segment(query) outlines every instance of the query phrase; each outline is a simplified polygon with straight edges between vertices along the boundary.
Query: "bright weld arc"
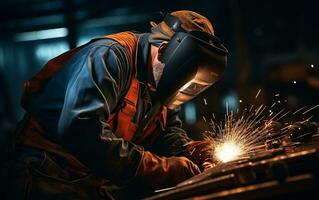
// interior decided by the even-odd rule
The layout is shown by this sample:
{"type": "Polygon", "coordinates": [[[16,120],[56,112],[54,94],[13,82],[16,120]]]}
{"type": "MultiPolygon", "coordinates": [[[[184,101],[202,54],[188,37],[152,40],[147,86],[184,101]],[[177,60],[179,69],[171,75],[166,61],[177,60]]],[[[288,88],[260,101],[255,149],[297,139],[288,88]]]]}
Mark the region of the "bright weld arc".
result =
{"type": "Polygon", "coordinates": [[[240,146],[239,144],[238,146],[238,142],[234,142],[230,141],[230,142],[227,141],[221,144],[216,147],[216,151],[215,156],[216,154],[217,159],[223,162],[228,162],[236,159],[242,154],[242,150],[240,146]]]}
{"type": "MultiPolygon", "coordinates": [[[[261,146],[265,147],[265,143],[268,137],[267,136],[272,134],[272,123],[277,121],[278,122],[289,114],[294,115],[299,112],[303,111],[303,115],[319,107],[319,104],[307,109],[308,105],[301,108],[291,114],[291,111],[285,111],[285,109],[281,109],[280,111],[274,111],[267,106],[262,104],[258,107],[251,105],[248,114],[244,112],[248,110],[246,107],[241,115],[235,115],[233,111],[228,109],[228,105],[226,102],[226,112],[224,122],[216,123],[211,119],[209,123],[211,127],[212,131],[207,131],[212,135],[206,135],[208,139],[213,141],[215,145],[215,150],[213,151],[213,155],[219,162],[227,162],[244,158],[253,153],[267,151],[267,149],[262,149],[258,148],[261,146]],[[254,106],[255,110],[253,111],[254,106]]],[[[286,123],[284,128],[281,129],[281,133],[276,137],[269,139],[272,141],[285,137],[288,132],[288,130],[292,123],[286,123]]],[[[272,108],[276,105],[276,102],[269,107],[272,108]]],[[[261,90],[259,90],[256,96],[257,98],[261,90]]],[[[311,117],[304,121],[309,121],[313,116],[311,117]]],[[[214,112],[212,114],[215,120],[214,112]]]]}

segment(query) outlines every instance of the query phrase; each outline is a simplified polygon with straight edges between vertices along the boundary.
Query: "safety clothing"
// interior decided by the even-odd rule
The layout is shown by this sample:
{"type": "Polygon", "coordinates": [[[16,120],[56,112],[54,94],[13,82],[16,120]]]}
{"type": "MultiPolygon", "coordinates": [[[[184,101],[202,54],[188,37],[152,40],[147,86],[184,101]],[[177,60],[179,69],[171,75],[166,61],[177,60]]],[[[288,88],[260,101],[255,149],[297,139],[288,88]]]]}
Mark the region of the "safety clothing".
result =
{"type": "Polygon", "coordinates": [[[214,144],[212,140],[205,140],[201,141],[191,141],[185,145],[187,149],[187,153],[188,153],[187,157],[191,159],[194,163],[198,165],[202,172],[203,171],[204,171],[215,166],[216,163],[217,165],[216,159],[214,159],[214,144]]]}
{"type": "Polygon", "coordinates": [[[168,186],[172,186],[179,182],[199,173],[198,167],[186,158],[173,157],[168,159],[169,156],[187,156],[187,150],[185,146],[190,140],[180,127],[181,123],[178,117],[178,110],[171,110],[163,107],[161,112],[156,114],[141,133],[134,132],[134,128],[152,106],[152,96],[148,93],[146,76],[145,72],[149,45],[147,41],[147,34],[138,35],[131,32],[125,32],[95,40],[88,44],[68,52],[52,60],[43,68],[41,72],[27,83],[23,101],[23,105],[31,116],[23,130],[20,140],[20,144],[29,147],[40,149],[62,159],[68,169],[79,171],[83,173],[92,173],[121,185],[136,181],[143,183],[152,190],[168,186]],[[155,186],[149,177],[158,176],[158,181],[155,186]],[[174,178],[164,174],[175,174],[174,178]],[[131,47],[124,42],[130,43],[131,47]],[[131,46],[135,45],[136,50],[131,46]],[[130,63],[134,63],[133,67],[130,63]]]}
{"type": "Polygon", "coordinates": [[[174,157],[176,156],[168,157],[160,157],[149,152],[145,152],[143,156],[142,162],[137,172],[137,175],[143,184],[150,186],[148,187],[157,188],[160,184],[161,188],[170,187],[173,185],[176,185],[182,181],[180,180],[185,180],[198,174],[201,172],[198,166],[192,162],[192,161],[185,157],[174,157]]]}
{"type": "MultiPolygon", "coordinates": [[[[195,160],[194,154],[188,152],[193,149],[188,145],[192,143],[182,128],[178,115],[179,111],[178,107],[169,107],[168,99],[174,99],[175,92],[159,96],[157,92],[163,90],[163,86],[159,86],[155,91],[150,87],[148,58],[150,50],[149,34],[138,34],[131,32],[124,32],[93,40],[87,44],[71,50],[49,61],[37,75],[26,83],[22,102],[25,109],[28,113],[18,141],[19,147],[29,150],[34,149],[49,155],[52,165],[57,165],[56,169],[61,168],[63,172],[52,170],[52,173],[61,175],[58,179],[63,181],[64,175],[76,173],[96,176],[109,181],[119,186],[134,185],[152,190],[172,186],[200,172],[198,166],[202,167],[208,159],[195,160]]],[[[180,32],[166,48],[179,50],[178,40],[177,36],[183,36],[187,42],[200,49],[210,48],[205,38],[203,42],[198,40],[197,33],[190,33],[180,32]]],[[[168,55],[164,55],[165,68],[169,71],[173,70],[172,61],[168,55]]],[[[194,77],[187,76],[183,83],[194,79],[194,77]]],[[[206,54],[205,50],[200,50],[198,55],[206,54]]],[[[194,74],[201,67],[195,70],[186,70],[194,74]]],[[[198,56],[189,63],[197,61],[198,56]]],[[[51,173],[48,167],[45,173],[51,173]]],[[[204,79],[205,83],[213,81],[204,79]]],[[[190,66],[188,62],[185,67],[190,66]]]]}

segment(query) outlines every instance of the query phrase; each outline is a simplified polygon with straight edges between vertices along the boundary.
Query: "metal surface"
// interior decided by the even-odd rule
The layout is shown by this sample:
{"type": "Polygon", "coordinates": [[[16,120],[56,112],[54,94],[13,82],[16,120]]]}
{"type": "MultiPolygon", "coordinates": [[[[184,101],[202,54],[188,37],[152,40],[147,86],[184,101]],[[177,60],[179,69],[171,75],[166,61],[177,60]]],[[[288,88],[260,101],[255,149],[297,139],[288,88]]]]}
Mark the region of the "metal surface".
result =
{"type": "Polygon", "coordinates": [[[318,152],[319,146],[319,138],[316,134],[311,141],[306,143],[297,143],[287,147],[282,147],[275,149],[267,150],[257,153],[251,154],[250,157],[226,163],[223,163],[192,178],[181,183],[174,188],[154,195],[154,196],[145,199],[151,200],[160,199],[243,199],[280,199],[302,197],[312,198],[312,196],[319,187],[318,175],[319,169],[319,156],[318,152]]]}

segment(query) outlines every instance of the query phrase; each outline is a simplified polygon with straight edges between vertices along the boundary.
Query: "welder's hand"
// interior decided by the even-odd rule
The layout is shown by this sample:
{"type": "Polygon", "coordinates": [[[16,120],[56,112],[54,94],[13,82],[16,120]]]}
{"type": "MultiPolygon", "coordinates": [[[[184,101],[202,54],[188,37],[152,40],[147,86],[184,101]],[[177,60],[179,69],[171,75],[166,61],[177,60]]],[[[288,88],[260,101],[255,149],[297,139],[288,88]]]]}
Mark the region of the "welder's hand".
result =
{"type": "Polygon", "coordinates": [[[208,169],[212,168],[217,164],[210,162],[205,162],[201,165],[202,167],[201,166],[202,171],[204,171],[208,169]]]}
{"type": "Polygon", "coordinates": [[[174,186],[183,181],[201,172],[197,165],[185,157],[160,157],[147,151],[145,151],[139,167],[137,171],[137,178],[143,182],[146,185],[155,189],[174,186]]]}
{"type": "Polygon", "coordinates": [[[204,140],[202,141],[192,141],[186,144],[187,156],[187,157],[195,163],[200,167],[201,171],[205,171],[207,169],[214,167],[214,166],[216,162],[213,157],[214,145],[212,141],[208,140],[204,140]]]}

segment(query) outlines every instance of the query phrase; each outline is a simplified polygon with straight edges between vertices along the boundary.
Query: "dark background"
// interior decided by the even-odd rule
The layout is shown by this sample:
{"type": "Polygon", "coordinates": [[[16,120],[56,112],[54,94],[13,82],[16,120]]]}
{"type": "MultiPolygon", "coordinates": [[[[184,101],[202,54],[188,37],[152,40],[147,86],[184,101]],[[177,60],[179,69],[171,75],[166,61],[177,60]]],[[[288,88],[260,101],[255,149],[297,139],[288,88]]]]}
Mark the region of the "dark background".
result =
{"type": "MultiPolygon", "coordinates": [[[[310,107],[319,104],[319,48],[318,7],[314,1],[269,0],[265,1],[236,0],[156,1],[118,0],[116,1],[101,0],[0,0],[0,116],[1,146],[6,146],[10,134],[18,120],[22,117],[24,112],[20,105],[20,100],[24,81],[30,78],[50,59],[73,47],[80,45],[95,37],[126,30],[149,31],[149,20],[161,21],[161,12],[170,12],[175,10],[188,9],[198,12],[208,17],[213,23],[216,35],[220,37],[230,52],[228,68],[219,82],[214,86],[191,102],[184,105],[181,115],[185,122],[184,126],[192,137],[199,138],[201,133],[209,128],[205,120],[209,120],[214,115],[217,121],[222,120],[226,107],[226,102],[231,110],[242,110],[253,104],[258,105],[262,104],[270,106],[276,101],[278,107],[293,111],[306,105],[310,107]],[[255,98],[259,89],[261,89],[259,97],[255,98]]],[[[318,109],[311,111],[309,116],[287,116],[297,120],[314,115],[313,120],[318,120],[318,109]]]]}

